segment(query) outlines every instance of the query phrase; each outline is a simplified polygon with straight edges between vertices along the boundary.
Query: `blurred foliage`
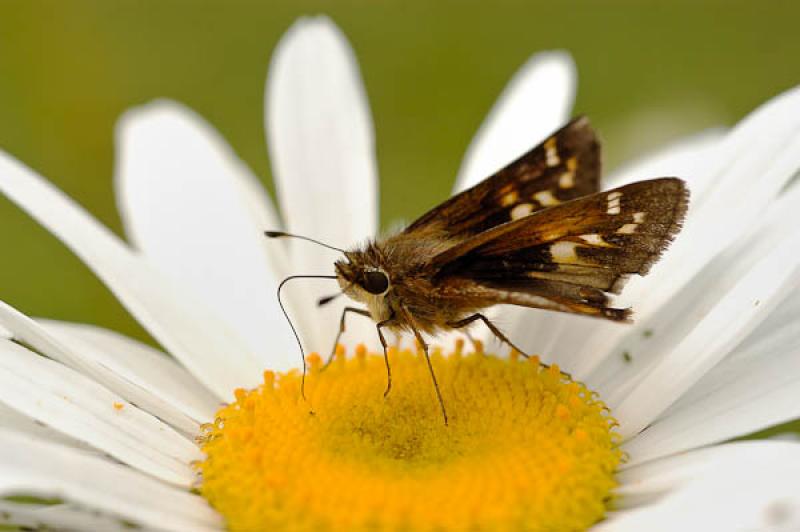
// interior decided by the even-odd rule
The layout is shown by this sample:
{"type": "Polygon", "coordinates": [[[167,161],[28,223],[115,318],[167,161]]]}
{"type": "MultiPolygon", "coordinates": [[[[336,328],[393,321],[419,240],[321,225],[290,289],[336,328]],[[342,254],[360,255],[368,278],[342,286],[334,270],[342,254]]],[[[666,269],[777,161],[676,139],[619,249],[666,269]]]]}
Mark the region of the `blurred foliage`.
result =
{"type": "MultiPolygon", "coordinates": [[[[271,50],[282,33],[299,15],[326,12],[342,27],[357,52],[373,111],[381,178],[381,213],[384,226],[399,218],[410,219],[447,195],[465,147],[508,78],[533,52],[561,47],[573,53],[580,75],[576,112],[589,114],[604,137],[608,166],[673,137],[714,125],[731,124],[760,103],[800,81],[800,43],[796,29],[800,6],[798,2],[674,1],[427,1],[281,1],[1,0],[0,5],[0,147],[43,174],[121,235],[112,188],[115,120],[129,107],[163,96],[189,104],[213,123],[272,191],[263,127],[263,87],[271,50]]],[[[0,268],[0,297],[30,314],[96,323],[142,338],[146,336],[91,273],[61,245],[4,199],[0,198],[0,238],[5,250],[0,268]]]]}

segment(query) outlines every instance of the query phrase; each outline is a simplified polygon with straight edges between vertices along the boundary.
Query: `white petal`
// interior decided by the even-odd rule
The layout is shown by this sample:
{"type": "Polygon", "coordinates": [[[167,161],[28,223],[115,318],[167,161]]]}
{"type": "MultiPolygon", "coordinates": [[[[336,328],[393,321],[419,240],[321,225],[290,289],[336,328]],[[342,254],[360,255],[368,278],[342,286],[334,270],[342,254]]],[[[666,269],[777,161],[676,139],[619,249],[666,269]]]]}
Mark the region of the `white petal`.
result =
{"type": "Polygon", "coordinates": [[[617,532],[636,531],[715,530],[724,531],[799,530],[800,524],[800,445],[786,443],[768,453],[759,453],[753,456],[734,456],[727,460],[720,460],[701,474],[654,504],[633,510],[618,512],[592,530],[617,532]]]}
{"type": "Polygon", "coordinates": [[[615,404],[629,392],[633,385],[673,348],[676,343],[693,329],[697,324],[732,287],[765,256],[784,245],[784,240],[800,222],[800,187],[795,186],[782,195],[750,230],[742,234],[735,244],[713,259],[710,264],[678,293],[671,303],[650,317],[640,320],[615,347],[616,353],[629,353],[633,361],[625,361],[621,356],[612,356],[602,362],[591,374],[590,379],[611,405],[615,404]]]}
{"type": "MultiPolygon", "coordinates": [[[[582,351],[586,339],[600,326],[621,327],[626,325],[611,323],[598,323],[598,319],[537,309],[529,309],[514,307],[500,315],[511,324],[507,329],[510,338],[517,341],[519,346],[527,353],[538,354],[544,362],[557,364],[577,379],[582,364],[589,356],[582,351]],[[576,353],[581,353],[582,358],[576,357],[576,353]]],[[[590,385],[590,380],[584,382],[590,385]]]]}
{"type": "Polygon", "coordinates": [[[720,147],[712,173],[719,176],[712,191],[694,211],[683,232],[667,255],[672,265],[682,257],[681,268],[660,269],[661,292],[651,294],[641,313],[653,311],[678,290],[720,251],[737,240],[740,234],[749,229],[800,168],[800,86],[770,100],[737,125],[725,139],[720,147]],[[753,186],[754,176],[758,176],[757,186],[753,186]]]}
{"type": "Polygon", "coordinates": [[[737,442],[705,447],[636,465],[627,463],[615,474],[620,486],[615,491],[619,507],[629,508],[638,505],[646,500],[651,502],[675,489],[679,488],[692,480],[705,475],[711,470],[723,464],[728,464],[732,467],[753,467],[753,463],[768,461],[777,453],[796,453],[799,447],[793,442],[760,440],[737,442]]]}
{"type": "Polygon", "coordinates": [[[613,188],[637,181],[662,177],[679,177],[687,182],[691,193],[692,204],[699,202],[713,184],[711,170],[717,162],[727,131],[722,128],[713,128],[682,138],[654,152],[614,170],[605,180],[608,188],[613,188]]]}
{"type": "Polygon", "coordinates": [[[79,441],[53,429],[36,420],[13,409],[0,401],[0,428],[7,429],[32,436],[45,441],[50,441],[64,445],[73,447],[84,452],[95,452],[98,456],[102,454],[84,442],[79,441]]]}
{"type": "Polygon", "coordinates": [[[202,454],[191,440],[180,435],[167,425],[82,375],[8,340],[0,340],[0,402],[73,438],[85,442],[123,462],[165,481],[190,487],[196,477],[190,465],[190,461],[202,459],[202,454]]]}
{"type": "Polygon", "coordinates": [[[551,51],[534,55],[517,71],[507,85],[473,139],[464,157],[454,190],[460,191],[475,185],[541,142],[569,119],[575,95],[576,81],[576,70],[570,54],[562,51],[551,51]]]}
{"type": "Polygon", "coordinates": [[[247,345],[221,323],[210,310],[155,272],[109,231],[69,198],[24,166],[4,153],[0,153],[0,190],[60,239],[98,275],[146,329],[204,384],[221,398],[232,399],[235,387],[259,385],[263,367],[247,345]]]}
{"type": "Polygon", "coordinates": [[[343,246],[375,235],[377,217],[376,169],[372,120],[365,92],[354,53],[340,30],[326,17],[300,19],[288,30],[276,47],[270,68],[266,98],[267,126],[276,184],[290,230],[343,246]],[[321,229],[322,234],[308,234],[321,229]]]}
{"type": "Polygon", "coordinates": [[[145,394],[152,396],[162,401],[157,410],[145,406],[140,398],[134,399],[110,383],[104,382],[105,386],[119,393],[142,408],[162,419],[176,425],[169,416],[175,417],[174,410],[195,420],[194,429],[197,423],[204,423],[212,420],[219,404],[211,393],[171,358],[151,347],[109,330],[90,325],[46,320],[38,320],[44,329],[70,350],[98,363],[123,379],[132,387],[138,388],[145,394]]]}
{"type": "Polygon", "coordinates": [[[120,519],[109,516],[97,515],[95,511],[83,509],[66,504],[59,504],[47,505],[27,503],[17,503],[5,501],[0,501],[0,525],[11,525],[33,530],[59,530],[82,531],[127,532],[131,530],[130,524],[120,519]]]}
{"type": "Polygon", "coordinates": [[[796,325],[800,319],[800,287],[796,287],[769,317],[746,338],[726,359],[716,366],[664,413],[666,416],[685,408],[689,407],[697,401],[702,400],[724,388],[730,383],[744,377],[752,371],[760,371],[759,367],[764,366],[768,369],[777,364],[776,360],[782,357],[800,342],[800,329],[796,325]]]}
{"type": "Polygon", "coordinates": [[[773,332],[781,329],[788,325],[796,323],[800,316],[800,287],[797,287],[791,295],[770,315],[769,320],[764,323],[748,340],[758,340],[762,337],[767,337],[773,332]]]}
{"type": "Polygon", "coordinates": [[[179,532],[222,530],[222,519],[200,497],[158,481],[122,465],[109,463],[60,445],[44,442],[0,429],[0,493],[4,496],[22,494],[41,497],[55,497],[154,529],[179,532]]]}
{"type": "Polygon", "coordinates": [[[117,125],[116,189],[119,207],[127,232],[136,248],[173,282],[192,292],[210,308],[214,308],[228,327],[247,342],[251,350],[259,355],[263,367],[275,366],[275,356],[285,356],[286,351],[294,352],[293,338],[275,298],[276,278],[287,270],[283,242],[267,242],[263,230],[279,228],[278,220],[268,198],[255,177],[212,127],[192,111],[174,102],[159,101],[127,112],[117,125]]]}
{"type": "MultiPolygon", "coordinates": [[[[273,173],[280,203],[290,231],[340,247],[347,247],[375,236],[377,225],[377,173],[374,149],[373,127],[368,104],[355,56],[344,35],[330,20],[324,17],[299,19],[283,36],[273,55],[267,82],[266,106],[266,122],[273,173]]],[[[337,291],[335,283],[307,282],[304,286],[298,283],[292,288],[298,312],[304,338],[312,349],[328,350],[335,332],[334,323],[345,303],[341,300],[329,305],[324,314],[330,317],[328,330],[319,326],[321,313],[313,306],[318,296],[337,291]]],[[[341,256],[311,243],[296,241],[290,243],[292,268],[299,274],[333,274],[333,261],[341,256]]],[[[353,320],[353,338],[375,338],[374,328],[362,320],[353,320]]]]}
{"type": "Polygon", "coordinates": [[[614,347],[617,353],[627,352],[633,354],[633,363],[622,362],[621,357],[609,357],[590,376],[601,389],[611,390],[614,397],[606,397],[613,403],[629,391],[630,385],[644,374],[682,338],[692,330],[698,322],[743,275],[754,267],[757,262],[783,245],[786,238],[800,222],[800,186],[793,186],[777,200],[749,230],[741,234],[737,242],[715,258],[673,298],[672,302],[651,316],[637,322],[636,326],[614,347]]]}
{"type": "Polygon", "coordinates": [[[634,465],[658,457],[726,440],[800,417],[800,344],[800,330],[794,325],[772,339],[752,346],[753,353],[740,355],[725,361],[704,379],[698,382],[697,387],[704,395],[671,411],[625,445],[631,458],[628,465],[634,465]]]}
{"type": "MultiPolygon", "coordinates": [[[[141,408],[172,424],[186,433],[193,435],[197,433],[199,426],[198,420],[193,420],[174,406],[167,397],[147,390],[155,383],[144,383],[142,378],[134,375],[135,371],[119,359],[115,362],[112,351],[107,351],[109,346],[102,347],[90,342],[73,341],[71,334],[54,336],[39,324],[0,300],[0,322],[13,332],[13,337],[48,357],[74,369],[141,408]]],[[[178,382],[192,380],[182,368],[170,362],[157,363],[153,361],[153,354],[149,353],[151,357],[142,359],[143,363],[157,364],[161,373],[154,372],[163,385],[167,385],[164,378],[183,376],[178,382]]],[[[201,420],[205,422],[213,418],[213,406],[201,420]]],[[[205,391],[204,395],[209,399],[211,394],[205,391]]],[[[203,389],[195,382],[193,387],[203,389]]]]}
{"type": "Polygon", "coordinates": [[[620,432],[625,436],[631,436],[643,429],[724,357],[765,319],[768,315],[800,281],[800,232],[784,239],[749,271],[710,309],[701,318],[699,322],[687,336],[654,365],[653,369],[643,378],[614,410],[615,416],[621,423],[620,432]]]}
{"type": "MultiPolygon", "coordinates": [[[[632,337],[653,326],[645,324],[646,319],[652,317],[682,290],[691,279],[721,252],[737,242],[743,232],[758,224],[760,218],[800,166],[800,87],[774,98],[754,111],[719,142],[711,164],[702,164],[692,175],[692,183],[700,184],[700,198],[690,200],[689,212],[683,229],[671,247],[646,278],[633,278],[626,288],[620,305],[633,303],[636,321],[634,326],[624,330],[598,325],[594,334],[587,335],[581,350],[575,354],[577,360],[584,361],[576,377],[594,380],[589,371],[608,356],[616,356],[623,351],[618,344],[624,336],[632,337]]],[[[674,167],[681,168],[683,158],[679,157],[674,167]]]]}

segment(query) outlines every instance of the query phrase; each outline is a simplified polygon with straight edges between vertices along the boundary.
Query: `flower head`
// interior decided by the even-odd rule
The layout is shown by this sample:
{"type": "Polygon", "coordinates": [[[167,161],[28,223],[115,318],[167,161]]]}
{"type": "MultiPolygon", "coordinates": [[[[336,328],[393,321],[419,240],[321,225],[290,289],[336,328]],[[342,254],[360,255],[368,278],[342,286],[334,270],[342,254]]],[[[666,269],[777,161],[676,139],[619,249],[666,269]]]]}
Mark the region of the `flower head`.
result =
{"type": "MultiPolygon", "coordinates": [[[[214,530],[269,525],[295,529],[320,525],[418,529],[584,527],[613,530],[790,526],[797,518],[800,447],[793,442],[722,442],[799,416],[797,294],[800,278],[800,188],[791,181],[800,167],[800,90],[794,89],[764,104],[731,131],[706,134],[671,147],[610,177],[611,184],[660,175],[679,175],[689,182],[694,197],[683,234],[652,273],[625,289],[638,314],[630,327],[534,311],[499,310],[508,335],[552,365],[548,371],[529,361],[460,352],[458,345],[432,357],[453,413],[452,427],[439,424],[432,388],[417,353],[393,351],[394,392],[383,400],[384,372],[369,322],[349,328],[345,338],[373,342],[349,360],[341,356],[325,371],[313,360],[306,402],[299,398],[297,348],[274,298],[275,281],[290,272],[329,272],[335,255],[310,246],[262,240],[261,230],[280,226],[275,210],[257,181],[205,122],[180,105],[161,101],[126,114],[118,129],[117,191],[130,243],[121,241],[61,192],[8,155],[0,154],[0,190],[58,237],[96,273],[172,357],[106,330],[79,324],[30,319],[6,304],[0,305],[0,324],[9,334],[0,340],[0,492],[39,497],[37,505],[6,499],[0,507],[9,522],[102,530],[125,522],[164,530],[214,530]],[[566,369],[579,383],[563,379],[557,367],[566,369]]],[[[354,56],[342,34],[328,19],[319,18],[299,21],[277,46],[268,80],[267,127],[278,194],[288,230],[342,245],[375,234],[377,216],[372,124],[354,56]]],[[[572,64],[564,53],[537,55],[515,76],[469,149],[456,187],[467,187],[567,120],[572,97],[572,64]]],[[[311,313],[316,287],[295,291],[288,302],[308,348],[328,349],[342,305],[311,313]]]]}
{"type": "Polygon", "coordinates": [[[564,382],[556,366],[544,371],[536,360],[500,359],[482,353],[434,355],[434,366],[446,401],[451,405],[449,426],[443,424],[421,357],[408,351],[392,351],[395,389],[385,400],[376,401],[385,387],[382,355],[369,355],[362,345],[354,358],[346,359],[342,351],[338,361],[323,373],[317,357],[306,389],[308,402],[297,401],[300,376],[295,372],[280,378],[267,371],[264,383],[254,391],[239,391],[236,402],[223,408],[204,436],[201,493],[226,516],[232,531],[285,527],[288,522],[294,530],[446,529],[506,530],[510,527],[573,530],[587,527],[603,515],[621,456],[605,406],[580,384],[564,382]]]}

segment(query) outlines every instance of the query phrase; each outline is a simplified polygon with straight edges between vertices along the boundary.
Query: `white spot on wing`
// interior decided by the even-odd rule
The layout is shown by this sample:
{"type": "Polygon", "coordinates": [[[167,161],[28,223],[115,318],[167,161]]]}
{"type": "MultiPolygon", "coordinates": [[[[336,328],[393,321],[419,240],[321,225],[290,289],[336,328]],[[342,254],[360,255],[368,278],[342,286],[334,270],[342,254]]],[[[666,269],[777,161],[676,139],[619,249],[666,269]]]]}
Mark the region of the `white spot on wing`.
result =
{"type": "Polygon", "coordinates": [[[551,137],[551,138],[544,142],[546,161],[547,166],[550,167],[556,166],[560,163],[560,159],[557,150],[556,139],[551,137]]]}
{"type": "Polygon", "coordinates": [[[634,223],[630,223],[628,224],[624,224],[623,226],[616,230],[617,235],[618,234],[633,234],[635,233],[638,226],[638,224],[634,223]]]}
{"type": "Polygon", "coordinates": [[[607,194],[607,214],[611,215],[615,215],[621,212],[620,200],[623,195],[620,191],[615,191],[607,194]]]}
{"type": "Polygon", "coordinates": [[[567,189],[575,187],[575,173],[577,169],[578,165],[576,157],[573,156],[567,159],[566,163],[567,171],[559,177],[559,187],[567,189]]]}
{"type": "Polygon", "coordinates": [[[644,222],[646,216],[646,212],[637,212],[633,214],[633,221],[638,224],[644,222]]]}
{"type": "Polygon", "coordinates": [[[515,206],[511,211],[510,215],[512,220],[518,219],[528,215],[533,211],[533,206],[529,203],[524,203],[515,206]]]}
{"type": "Polygon", "coordinates": [[[577,243],[568,241],[560,241],[551,245],[549,250],[555,262],[574,263],[578,261],[578,258],[576,252],[577,243]]]}
{"type": "Polygon", "coordinates": [[[512,205],[517,202],[519,196],[517,190],[512,190],[501,197],[501,206],[508,206],[512,205]]]}
{"type": "Polygon", "coordinates": [[[597,234],[585,234],[579,236],[582,240],[591,245],[597,247],[615,247],[608,243],[603,239],[601,235],[597,234]]]}
{"type": "Polygon", "coordinates": [[[573,188],[575,185],[575,176],[573,171],[567,171],[560,176],[559,181],[559,187],[565,189],[573,188]]]}
{"type": "Polygon", "coordinates": [[[533,198],[543,206],[550,206],[555,205],[561,203],[554,196],[551,191],[547,190],[541,191],[533,195],[533,198]]]}

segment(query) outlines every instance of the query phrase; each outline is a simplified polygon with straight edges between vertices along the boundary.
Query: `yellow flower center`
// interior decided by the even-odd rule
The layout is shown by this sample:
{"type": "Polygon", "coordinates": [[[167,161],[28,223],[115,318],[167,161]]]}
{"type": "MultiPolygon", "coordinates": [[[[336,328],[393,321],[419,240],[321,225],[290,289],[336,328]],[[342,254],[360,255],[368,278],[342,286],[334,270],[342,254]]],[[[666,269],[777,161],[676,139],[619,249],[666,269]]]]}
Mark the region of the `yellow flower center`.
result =
{"type": "Polygon", "coordinates": [[[207,459],[198,466],[202,476],[201,494],[226,518],[230,530],[410,530],[581,530],[602,518],[615,483],[613,474],[622,457],[607,409],[583,385],[564,379],[557,368],[542,369],[537,359],[503,359],[478,353],[462,356],[460,347],[447,357],[436,351],[431,358],[450,420],[445,426],[426,365],[417,352],[389,350],[394,382],[391,393],[385,399],[386,374],[382,355],[368,354],[360,347],[353,358],[346,358],[341,350],[332,366],[320,371],[319,356],[310,356],[311,370],[306,381],[306,400],[301,399],[299,371],[278,375],[265,371],[264,384],[254,391],[236,390],[236,402],[221,409],[214,423],[206,426],[201,441],[207,459]]]}

